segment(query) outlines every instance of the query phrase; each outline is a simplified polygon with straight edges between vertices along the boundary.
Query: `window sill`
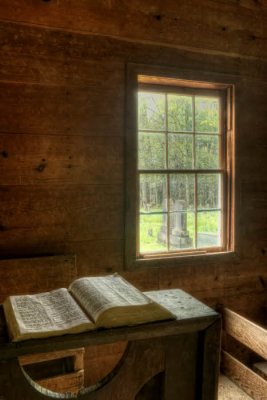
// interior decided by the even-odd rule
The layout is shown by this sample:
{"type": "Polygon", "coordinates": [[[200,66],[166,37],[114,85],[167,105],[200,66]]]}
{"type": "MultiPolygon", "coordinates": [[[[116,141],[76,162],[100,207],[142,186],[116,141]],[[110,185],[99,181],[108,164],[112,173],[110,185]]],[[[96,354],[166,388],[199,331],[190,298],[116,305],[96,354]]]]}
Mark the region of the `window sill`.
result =
{"type": "Polygon", "coordinates": [[[202,263],[210,264],[218,262],[233,262],[238,263],[239,257],[235,251],[220,251],[222,252],[206,253],[185,254],[177,255],[163,256],[144,258],[140,258],[133,260],[132,265],[126,269],[140,269],[145,268],[164,267],[176,267],[183,266],[187,264],[204,264],[202,263]]]}

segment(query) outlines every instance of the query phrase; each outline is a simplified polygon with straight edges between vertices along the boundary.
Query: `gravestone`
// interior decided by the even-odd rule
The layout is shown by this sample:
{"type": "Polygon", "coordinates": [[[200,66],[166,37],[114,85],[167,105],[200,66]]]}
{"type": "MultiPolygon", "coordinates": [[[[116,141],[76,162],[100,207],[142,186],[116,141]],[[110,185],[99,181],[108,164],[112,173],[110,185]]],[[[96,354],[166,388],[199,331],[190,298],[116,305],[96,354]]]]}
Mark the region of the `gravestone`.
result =
{"type": "MultiPolygon", "coordinates": [[[[176,248],[188,248],[192,247],[192,240],[189,235],[187,228],[187,213],[186,202],[183,200],[175,200],[172,207],[172,212],[170,213],[169,224],[170,224],[169,229],[170,236],[169,239],[171,247],[176,248]]],[[[162,225],[158,235],[158,241],[166,243],[167,241],[167,224],[168,220],[167,209],[168,211],[167,202],[166,198],[163,203],[163,209],[166,213],[163,218],[163,225],[162,225]]]]}

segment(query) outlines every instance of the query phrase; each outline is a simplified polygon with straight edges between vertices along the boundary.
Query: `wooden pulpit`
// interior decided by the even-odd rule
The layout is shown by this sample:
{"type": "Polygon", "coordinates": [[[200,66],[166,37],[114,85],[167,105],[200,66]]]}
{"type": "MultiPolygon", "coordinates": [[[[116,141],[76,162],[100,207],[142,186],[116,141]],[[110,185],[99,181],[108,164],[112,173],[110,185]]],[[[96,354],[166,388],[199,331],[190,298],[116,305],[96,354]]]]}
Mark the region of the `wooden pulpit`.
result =
{"type": "Polygon", "coordinates": [[[53,338],[29,340],[16,343],[9,343],[3,311],[0,311],[0,400],[30,400],[61,399],[100,400],[135,400],[142,389],[152,378],[162,376],[159,392],[159,398],[163,400],[217,400],[217,386],[218,382],[221,322],[219,315],[211,309],[180,289],[160,290],[160,303],[171,310],[176,316],[175,320],[145,324],[136,326],[97,330],[75,335],[67,335],[53,338]],[[77,394],[65,393],[56,393],[44,388],[30,378],[21,366],[18,358],[24,355],[77,348],[117,342],[118,341],[127,341],[128,345],[119,363],[107,377],[92,387],[82,389],[77,394]]]}

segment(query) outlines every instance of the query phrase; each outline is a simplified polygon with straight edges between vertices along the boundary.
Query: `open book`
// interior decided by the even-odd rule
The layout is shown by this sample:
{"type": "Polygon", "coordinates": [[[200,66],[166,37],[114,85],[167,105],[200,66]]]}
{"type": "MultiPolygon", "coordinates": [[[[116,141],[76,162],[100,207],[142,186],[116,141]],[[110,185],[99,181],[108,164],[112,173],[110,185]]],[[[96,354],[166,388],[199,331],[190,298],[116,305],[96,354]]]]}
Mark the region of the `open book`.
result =
{"type": "Polygon", "coordinates": [[[19,341],[34,338],[40,338],[61,335],[69,333],[78,333],[99,328],[106,328],[140,324],[155,321],[173,319],[174,315],[168,310],[141,292],[117,274],[99,277],[86,277],[75,280],[68,289],[63,288],[39,294],[12,296],[8,297],[3,304],[5,315],[10,336],[13,341],[19,341]]]}

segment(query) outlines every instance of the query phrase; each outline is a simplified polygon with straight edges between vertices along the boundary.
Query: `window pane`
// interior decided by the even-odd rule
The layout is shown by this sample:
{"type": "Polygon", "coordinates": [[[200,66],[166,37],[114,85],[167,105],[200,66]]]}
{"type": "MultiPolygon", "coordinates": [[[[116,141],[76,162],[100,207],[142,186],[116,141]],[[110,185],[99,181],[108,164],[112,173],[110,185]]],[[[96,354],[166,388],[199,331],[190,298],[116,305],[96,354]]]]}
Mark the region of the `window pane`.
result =
{"type": "Polygon", "coordinates": [[[147,129],[152,130],[165,130],[165,95],[163,94],[143,92],[138,92],[138,124],[139,130],[147,129]]]}
{"type": "Polygon", "coordinates": [[[216,169],[220,167],[219,154],[219,135],[196,135],[195,139],[196,153],[196,168],[201,169],[216,169]]]}
{"type": "Polygon", "coordinates": [[[173,211],[194,209],[195,188],[194,187],[194,176],[191,174],[170,174],[170,210],[173,211]]]}
{"type": "Polygon", "coordinates": [[[207,211],[203,212],[198,212],[198,232],[197,236],[198,242],[198,248],[207,247],[214,247],[221,246],[221,239],[220,235],[221,227],[221,212],[217,211],[207,211]]]}
{"type": "Polygon", "coordinates": [[[140,177],[139,191],[140,195],[140,212],[158,212],[167,211],[167,205],[166,198],[167,198],[166,191],[167,193],[166,186],[166,182],[167,180],[166,175],[156,174],[141,174],[140,177]]]}
{"type": "Polygon", "coordinates": [[[171,81],[162,79],[156,80],[149,78],[148,85],[142,77],[137,94],[137,120],[133,122],[133,126],[137,122],[137,151],[133,158],[136,163],[131,169],[132,176],[137,173],[137,190],[133,182],[133,194],[137,191],[138,196],[135,200],[136,221],[138,224],[136,236],[137,242],[137,251],[141,258],[146,254],[172,252],[182,253],[199,249],[220,247],[229,242],[226,233],[230,230],[227,224],[230,219],[223,206],[228,194],[223,191],[229,186],[223,184],[226,163],[225,158],[226,151],[225,128],[222,117],[225,113],[226,98],[217,86],[214,91],[209,85],[191,85],[187,88],[182,88],[178,86],[180,82],[170,87],[171,81]]]}
{"type": "Polygon", "coordinates": [[[208,132],[219,133],[219,98],[195,97],[195,132],[208,132]]]}
{"type": "Polygon", "coordinates": [[[168,131],[185,132],[192,132],[193,128],[192,119],[193,121],[192,114],[193,116],[192,107],[192,96],[185,96],[172,94],[168,94],[168,131]]]}
{"type": "Polygon", "coordinates": [[[193,161],[193,135],[181,134],[168,134],[168,167],[171,169],[191,169],[193,161]]]}
{"type": "Polygon", "coordinates": [[[198,205],[197,205],[199,209],[212,209],[221,207],[220,190],[220,186],[221,178],[220,174],[199,174],[197,177],[198,205]]]}
{"type": "Polygon", "coordinates": [[[165,134],[157,133],[143,133],[139,132],[138,149],[138,165],[139,169],[164,169],[166,166],[166,143],[165,134]]]}
{"type": "Polygon", "coordinates": [[[170,247],[172,250],[177,249],[188,249],[194,247],[195,227],[194,218],[194,213],[190,213],[179,211],[181,212],[174,212],[170,213],[170,237],[169,241],[170,243],[170,247]]]}
{"type": "Polygon", "coordinates": [[[153,215],[140,215],[140,253],[147,253],[163,251],[167,251],[167,238],[166,234],[167,230],[167,216],[162,214],[157,214],[153,215]]]}

